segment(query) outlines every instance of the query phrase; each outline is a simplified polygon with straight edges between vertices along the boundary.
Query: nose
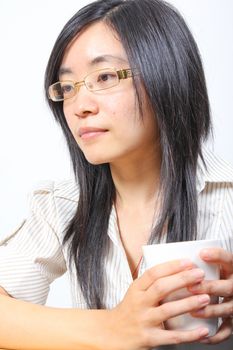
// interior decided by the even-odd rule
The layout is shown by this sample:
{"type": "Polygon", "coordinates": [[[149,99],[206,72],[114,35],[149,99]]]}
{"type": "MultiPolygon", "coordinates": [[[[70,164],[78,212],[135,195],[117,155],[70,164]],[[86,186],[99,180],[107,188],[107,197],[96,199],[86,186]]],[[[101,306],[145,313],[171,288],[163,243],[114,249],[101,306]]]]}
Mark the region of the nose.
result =
{"type": "Polygon", "coordinates": [[[73,106],[73,110],[75,115],[80,118],[84,118],[90,115],[94,115],[98,113],[99,109],[98,102],[96,96],[83,85],[81,86],[80,86],[76,94],[72,99],[73,106]]]}

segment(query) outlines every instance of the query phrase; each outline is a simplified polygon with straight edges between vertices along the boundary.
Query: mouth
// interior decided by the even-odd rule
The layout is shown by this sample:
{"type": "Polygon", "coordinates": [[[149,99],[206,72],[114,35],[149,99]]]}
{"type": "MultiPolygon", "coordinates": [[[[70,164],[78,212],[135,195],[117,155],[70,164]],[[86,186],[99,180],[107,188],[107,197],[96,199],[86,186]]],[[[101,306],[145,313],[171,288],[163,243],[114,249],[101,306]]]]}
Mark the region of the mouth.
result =
{"type": "Polygon", "coordinates": [[[78,131],[79,137],[82,139],[90,139],[95,137],[100,136],[107,132],[109,130],[105,129],[92,127],[81,127],[78,131]]]}

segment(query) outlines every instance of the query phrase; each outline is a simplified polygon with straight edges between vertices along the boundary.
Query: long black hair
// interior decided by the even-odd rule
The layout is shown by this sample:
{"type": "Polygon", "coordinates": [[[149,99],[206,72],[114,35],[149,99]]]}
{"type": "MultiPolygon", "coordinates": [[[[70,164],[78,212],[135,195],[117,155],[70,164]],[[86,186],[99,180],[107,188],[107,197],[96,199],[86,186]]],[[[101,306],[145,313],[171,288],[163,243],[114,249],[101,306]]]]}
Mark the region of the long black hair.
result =
{"type": "MultiPolygon", "coordinates": [[[[158,223],[151,233],[150,241],[160,240],[166,224],[167,241],[184,241],[196,238],[197,207],[196,174],[198,156],[202,157],[201,146],[204,139],[208,136],[211,126],[208,97],[200,55],[194,39],[181,15],[169,4],[160,0],[98,0],[84,7],[70,19],[61,32],[54,46],[47,66],[45,80],[45,90],[58,79],[58,73],[67,45],[76,37],[79,32],[95,21],[103,21],[118,34],[126,53],[131,67],[136,67],[140,74],[141,84],[133,78],[138,101],[140,107],[142,101],[140,86],[144,88],[159,128],[162,157],[161,172],[161,190],[163,201],[158,223]]],[[[96,165],[89,164],[77,144],[67,124],[64,116],[62,102],[53,102],[46,97],[56,119],[60,124],[64,132],[70,153],[74,172],[80,191],[80,196],[77,210],[65,234],[64,243],[70,243],[70,257],[75,263],[77,275],[82,292],[89,308],[104,308],[104,260],[108,251],[109,243],[107,233],[110,214],[115,197],[115,189],[108,164],[96,165]]]]}

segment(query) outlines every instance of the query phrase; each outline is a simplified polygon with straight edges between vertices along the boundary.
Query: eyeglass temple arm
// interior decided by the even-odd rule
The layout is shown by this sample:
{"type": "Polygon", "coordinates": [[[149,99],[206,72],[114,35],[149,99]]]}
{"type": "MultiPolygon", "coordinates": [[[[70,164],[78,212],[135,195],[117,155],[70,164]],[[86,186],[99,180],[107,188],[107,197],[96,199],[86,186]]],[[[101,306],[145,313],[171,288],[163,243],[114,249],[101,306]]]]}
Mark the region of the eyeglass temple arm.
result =
{"type": "Polygon", "coordinates": [[[128,77],[132,77],[132,73],[131,69],[122,69],[118,71],[117,70],[118,78],[121,79],[127,79],[128,77]]]}

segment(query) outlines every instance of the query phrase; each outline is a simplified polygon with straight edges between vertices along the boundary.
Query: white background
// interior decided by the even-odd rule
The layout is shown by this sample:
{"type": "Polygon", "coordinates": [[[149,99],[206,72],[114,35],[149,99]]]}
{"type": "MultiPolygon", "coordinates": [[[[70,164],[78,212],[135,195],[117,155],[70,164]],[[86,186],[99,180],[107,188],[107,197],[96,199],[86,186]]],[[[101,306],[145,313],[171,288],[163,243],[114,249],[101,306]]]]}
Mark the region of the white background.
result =
{"type": "MultiPolygon", "coordinates": [[[[57,36],[65,23],[77,10],[91,1],[71,0],[67,1],[57,0],[42,1],[38,0],[0,0],[0,67],[1,71],[0,90],[1,106],[0,123],[0,235],[10,231],[24,218],[27,212],[27,194],[34,185],[41,180],[67,178],[71,173],[70,163],[63,137],[44,101],[43,90],[43,77],[48,57],[57,36]]],[[[170,2],[176,6],[184,16],[198,43],[202,55],[208,86],[215,132],[215,140],[211,147],[221,156],[233,164],[232,140],[233,120],[232,116],[233,52],[233,0],[174,0],[170,2]]],[[[69,287],[65,276],[53,283],[48,301],[48,305],[66,306],[70,305],[69,287]]]]}

